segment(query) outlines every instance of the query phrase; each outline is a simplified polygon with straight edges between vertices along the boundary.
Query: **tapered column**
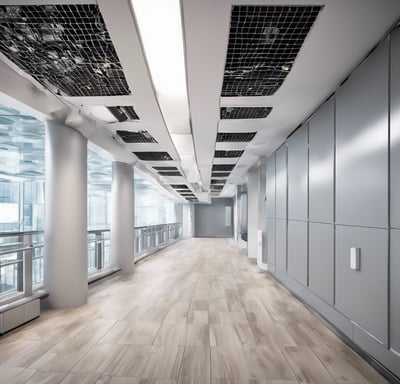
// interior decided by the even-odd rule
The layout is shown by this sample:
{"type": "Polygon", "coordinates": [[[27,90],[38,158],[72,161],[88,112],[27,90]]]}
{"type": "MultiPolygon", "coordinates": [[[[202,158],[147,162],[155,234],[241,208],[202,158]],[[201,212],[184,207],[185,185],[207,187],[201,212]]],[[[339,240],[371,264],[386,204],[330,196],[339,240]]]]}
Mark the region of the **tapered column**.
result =
{"type": "Polygon", "coordinates": [[[133,272],[134,268],[134,179],[133,166],[122,162],[113,162],[112,190],[111,193],[112,198],[111,213],[111,258],[113,266],[121,268],[124,274],[129,274],[133,272]]]}
{"type": "Polygon", "coordinates": [[[78,131],[59,123],[51,121],[46,123],[46,177],[45,198],[46,206],[45,229],[45,245],[44,284],[49,293],[49,305],[54,308],[64,308],[80,306],[86,302],[88,293],[87,272],[87,140],[78,131]]]}

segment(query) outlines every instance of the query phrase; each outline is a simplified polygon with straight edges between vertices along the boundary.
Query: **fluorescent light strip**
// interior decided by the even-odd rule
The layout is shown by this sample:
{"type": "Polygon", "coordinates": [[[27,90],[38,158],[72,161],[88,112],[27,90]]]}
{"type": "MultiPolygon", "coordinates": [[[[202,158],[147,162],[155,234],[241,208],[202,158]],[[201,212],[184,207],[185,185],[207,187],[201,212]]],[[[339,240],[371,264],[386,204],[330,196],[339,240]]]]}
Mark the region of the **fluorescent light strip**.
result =
{"type": "Polygon", "coordinates": [[[188,105],[182,26],[179,0],[131,0],[150,71],[160,106],[170,133],[185,134],[190,134],[189,106],[188,105]]]}

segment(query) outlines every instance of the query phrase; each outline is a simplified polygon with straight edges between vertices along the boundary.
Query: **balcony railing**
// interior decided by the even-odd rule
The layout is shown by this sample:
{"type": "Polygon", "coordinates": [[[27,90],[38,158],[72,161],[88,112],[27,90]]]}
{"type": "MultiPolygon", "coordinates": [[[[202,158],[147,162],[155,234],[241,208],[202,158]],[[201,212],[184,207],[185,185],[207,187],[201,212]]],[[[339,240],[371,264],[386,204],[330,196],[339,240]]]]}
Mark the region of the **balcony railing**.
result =
{"type": "MultiPolygon", "coordinates": [[[[33,290],[39,289],[43,286],[44,244],[44,232],[39,230],[34,232],[22,232],[0,233],[0,302],[6,296],[30,296],[33,290]]],[[[177,223],[140,227],[135,227],[134,231],[135,241],[135,260],[139,259],[157,249],[177,239],[182,237],[182,223],[177,223]]],[[[110,229],[88,231],[88,277],[110,269],[110,254],[111,248],[110,229]]]]}
{"type": "Polygon", "coordinates": [[[141,255],[150,252],[179,238],[182,237],[182,223],[171,223],[169,224],[163,224],[150,226],[140,227],[135,227],[135,259],[141,258],[141,255]]]}

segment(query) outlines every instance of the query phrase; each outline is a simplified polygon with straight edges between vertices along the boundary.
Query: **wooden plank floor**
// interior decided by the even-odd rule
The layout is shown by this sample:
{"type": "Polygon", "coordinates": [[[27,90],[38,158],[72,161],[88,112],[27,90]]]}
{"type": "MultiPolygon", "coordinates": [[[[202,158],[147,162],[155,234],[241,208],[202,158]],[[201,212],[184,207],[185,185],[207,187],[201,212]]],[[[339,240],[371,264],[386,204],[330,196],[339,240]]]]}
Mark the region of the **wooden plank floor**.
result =
{"type": "Polygon", "coordinates": [[[188,239],[179,242],[138,264],[132,277],[115,276],[91,287],[88,304],[76,309],[45,311],[38,320],[0,338],[0,382],[10,384],[18,383],[74,384],[150,384],[154,383],[275,384],[311,383],[318,384],[343,383],[386,383],[377,372],[342,342],[300,303],[267,274],[259,272],[254,264],[250,263],[228,239],[188,239]]]}

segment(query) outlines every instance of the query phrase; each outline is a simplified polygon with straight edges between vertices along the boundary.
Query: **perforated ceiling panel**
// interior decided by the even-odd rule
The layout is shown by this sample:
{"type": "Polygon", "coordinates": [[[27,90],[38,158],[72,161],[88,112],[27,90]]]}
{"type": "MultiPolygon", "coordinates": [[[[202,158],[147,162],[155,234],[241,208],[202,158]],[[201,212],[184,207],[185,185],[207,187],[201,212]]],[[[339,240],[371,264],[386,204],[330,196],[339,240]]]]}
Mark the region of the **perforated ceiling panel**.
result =
{"type": "Polygon", "coordinates": [[[221,95],[225,97],[250,96],[265,96],[274,94],[282,84],[290,71],[301,48],[322,7],[318,6],[240,6],[232,6],[229,39],[224,73],[224,77],[221,95]]]}
{"type": "Polygon", "coordinates": [[[172,184],[171,187],[175,189],[184,189],[188,190],[189,189],[187,185],[183,184],[172,184]]]}
{"type": "Polygon", "coordinates": [[[171,156],[166,152],[133,152],[140,160],[147,161],[163,161],[172,160],[171,156]]]}
{"type": "Polygon", "coordinates": [[[128,120],[131,121],[139,120],[139,117],[132,106],[107,106],[108,110],[113,114],[115,118],[117,118],[119,122],[123,122],[128,120]]]}
{"type": "Polygon", "coordinates": [[[222,177],[224,178],[229,176],[230,174],[230,172],[212,172],[212,176],[213,178],[218,177],[222,177]]]}
{"type": "Polygon", "coordinates": [[[0,6],[0,51],[10,60],[46,87],[58,94],[64,94],[70,96],[106,96],[129,95],[130,91],[117,55],[97,4],[77,4],[75,5],[35,5],[13,6],[0,6]]]}
{"type": "Polygon", "coordinates": [[[182,174],[178,171],[159,171],[159,174],[162,176],[182,176],[182,174]]]}
{"type": "Polygon", "coordinates": [[[212,179],[211,181],[211,185],[225,184],[226,182],[226,180],[224,179],[212,179]]]}
{"type": "Polygon", "coordinates": [[[154,169],[158,171],[178,171],[178,168],[177,167],[161,166],[153,166],[154,169]]]}
{"type": "Polygon", "coordinates": [[[235,166],[235,164],[216,164],[212,166],[212,171],[215,172],[222,171],[220,172],[232,171],[235,166]]]}
{"type": "Polygon", "coordinates": [[[225,133],[218,133],[217,136],[217,142],[248,142],[252,140],[256,134],[256,132],[252,132],[232,133],[227,133],[223,132],[225,133]]]}
{"type": "Polygon", "coordinates": [[[214,156],[216,158],[236,158],[241,156],[242,155],[244,151],[242,150],[216,150],[214,156]]]}
{"type": "Polygon", "coordinates": [[[148,131],[142,131],[136,132],[121,130],[117,130],[117,134],[121,137],[124,142],[129,143],[157,143],[157,141],[152,137],[148,131]]]}
{"type": "Polygon", "coordinates": [[[254,119],[265,118],[269,115],[272,110],[272,107],[220,107],[220,119],[254,119]]]}

